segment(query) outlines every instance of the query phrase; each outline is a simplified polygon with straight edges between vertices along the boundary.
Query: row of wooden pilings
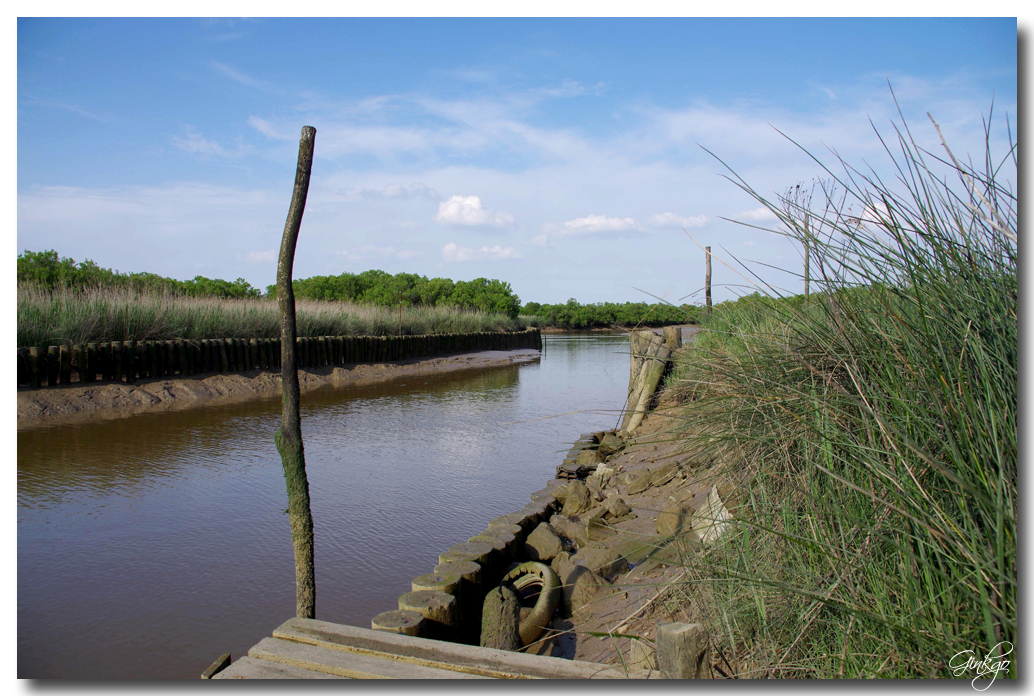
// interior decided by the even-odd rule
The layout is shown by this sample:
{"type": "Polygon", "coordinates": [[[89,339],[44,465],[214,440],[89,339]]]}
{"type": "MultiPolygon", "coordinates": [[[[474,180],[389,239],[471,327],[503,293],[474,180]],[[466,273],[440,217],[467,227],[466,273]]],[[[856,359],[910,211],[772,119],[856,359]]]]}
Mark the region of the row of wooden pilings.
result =
{"type": "Polygon", "coordinates": [[[524,560],[524,541],[540,522],[547,521],[556,509],[557,501],[547,488],[531,494],[531,502],[522,511],[494,518],[482,532],[440,554],[432,572],[413,578],[412,591],[401,596],[398,601],[398,609],[383,612],[372,619],[371,625],[374,629],[473,645],[479,644],[483,602],[487,591],[498,585],[510,563],[524,560]]]}
{"type": "MultiPolygon", "coordinates": [[[[45,351],[34,347],[18,349],[17,383],[35,388],[76,383],[115,382],[133,383],[138,379],[253,370],[279,369],[281,365],[280,339],[264,338],[225,338],[219,339],[145,341],[117,341],[77,344],[51,345],[45,351]]],[[[298,337],[297,344],[298,368],[394,361],[460,352],[525,348],[541,349],[541,334],[536,327],[522,331],[403,336],[338,336],[298,337]]]]}
{"type": "Polygon", "coordinates": [[[663,336],[650,331],[637,331],[629,334],[631,363],[628,393],[625,412],[620,428],[631,435],[640,425],[665,373],[669,369],[672,354],[682,346],[681,326],[670,326],[663,329],[663,336]]]}

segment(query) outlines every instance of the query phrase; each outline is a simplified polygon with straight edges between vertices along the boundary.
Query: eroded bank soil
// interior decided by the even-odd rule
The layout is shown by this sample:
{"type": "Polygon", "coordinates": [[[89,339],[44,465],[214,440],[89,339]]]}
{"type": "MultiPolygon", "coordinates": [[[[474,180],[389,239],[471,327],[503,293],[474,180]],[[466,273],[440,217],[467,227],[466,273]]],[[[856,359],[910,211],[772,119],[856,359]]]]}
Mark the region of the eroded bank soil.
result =
{"type": "MultiPolygon", "coordinates": [[[[138,380],[135,384],[110,383],[79,386],[75,384],[41,389],[19,388],[17,396],[17,429],[120,418],[139,413],[180,409],[274,397],[281,393],[281,377],[279,371],[253,370],[227,374],[210,374],[171,379],[138,380]]],[[[375,364],[361,364],[299,369],[299,381],[302,392],[323,388],[344,388],[371,384],[403,377],[441,374],[455,371],[493,367],[538,359],[540,351],[529,349],[489,351],[375,364]]]]}

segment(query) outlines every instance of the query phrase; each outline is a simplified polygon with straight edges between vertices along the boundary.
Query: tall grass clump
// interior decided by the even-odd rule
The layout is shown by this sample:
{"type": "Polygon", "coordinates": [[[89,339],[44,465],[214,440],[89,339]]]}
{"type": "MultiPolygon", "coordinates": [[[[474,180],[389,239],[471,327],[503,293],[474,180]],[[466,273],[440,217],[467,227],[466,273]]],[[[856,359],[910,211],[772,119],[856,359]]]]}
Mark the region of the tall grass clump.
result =
{"type": "MultiPolygon", "coordinates": [[[[279,319],[276,304],[267,300],[247,299],[196,298],[171,294],[142,292],[124,288],[46,289],[24,284],[18,286],[18,346],[44,348],[49,345],[96,341],[225,338],[279,338],[279,319]]],[[[379,306],[326,301],[298,300],[297,305],[298,336],[343,335],[396,335],[399,330],[399,311],[379,306]]],[[[509,331],[523,329],[522,323],[504,315],[478,312],[453,307],[406,307],[402,314],[402,332],[407,335],[509,331]]]]}
{"type": "MultiPolygon", "coordinates": [[[[734,487],[736,525],[721,543],[688,561],[695,582],[679,588],[706,610],[718,652],[744,676],[813,677],[976,677],[975,669],[954,673],[963,650],[981,660],[989,652],[1007,653],[1017,633],[1017,200],[1002,171],[1016,172],[1015,146],[998,162],[987,152],[979,167],[958,162],[945,145],[938,153],[921,149],[905,125],[884,146],[896,175],[890,180],[837,159],[837,171],[825,168],[816,210],[797,205],[789,196],[771,202],[734,176],[733,180],[780,218],[782,232],[811,247],[811,297],[750,297],[716,307],[691,356],[675,373],[683,393],[684,436],[710,465],[707,473],[734,487]]],[[[1015,652],[1007,674],[1015,677],[1015,652]]]]}

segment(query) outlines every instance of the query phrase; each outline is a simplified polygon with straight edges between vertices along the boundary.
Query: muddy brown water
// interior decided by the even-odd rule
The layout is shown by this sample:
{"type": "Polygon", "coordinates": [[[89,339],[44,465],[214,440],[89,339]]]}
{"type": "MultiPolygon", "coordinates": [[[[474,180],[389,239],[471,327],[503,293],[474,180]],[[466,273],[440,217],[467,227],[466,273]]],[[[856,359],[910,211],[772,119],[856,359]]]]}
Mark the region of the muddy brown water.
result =
{"type": "MultiPolygon", "coordinates": [[[[282,468],[272,439],[280,417],[279,398],[249,403],[134,416],[119,420],[18,432],[17,572],[18,576],[18,676],[22,678],[196,678],[221,653],[230,652],[235,659],[294,613],[294,572],[282,468]]],[[[614,427],[627,389],[629,360],[623,335],[594,334],[545,335],[542,358],[523,364],[433,376],[405,378],[372,386],[319,390],[302,395],[302,426],[315,525],[318,619],[367,627],[375,614],[396,607],[397,596],[409,591],[411,578],[432,571],[439,553],[481,531],[492,517],[522,509],[554,473],[571,443],[582,433],[614,427]]]]}

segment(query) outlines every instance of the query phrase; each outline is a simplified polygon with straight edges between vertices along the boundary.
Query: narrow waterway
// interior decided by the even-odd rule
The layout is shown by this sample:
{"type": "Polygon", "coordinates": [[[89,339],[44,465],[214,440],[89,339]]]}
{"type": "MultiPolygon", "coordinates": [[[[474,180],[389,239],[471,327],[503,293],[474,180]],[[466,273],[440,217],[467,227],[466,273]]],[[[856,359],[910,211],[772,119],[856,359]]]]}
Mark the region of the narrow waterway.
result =
{"type": "MultiPolygon", "coordinates": [[[[239,656],[294,613],[293,561],[282,469],[272,438],[279,421],[279,398],[238,405],[140,415],[120,420],[18,432],[18,676],[22,678],[195,678],[223,651],[239,656]]],[[[614,427],[627,389],[629,359],[623,334],[545,334],[543,356],[532,362],[483,370],[404,379],[368,387],[315,391],[302,395],[302,423],[316,537],[317,618],[366,627],[375,614],[393,608],[413,577],[431,571],[440,552],[482,530],[491,518],[523,508],[531,492],[543,487],[579,433],[614,427]]]]}

